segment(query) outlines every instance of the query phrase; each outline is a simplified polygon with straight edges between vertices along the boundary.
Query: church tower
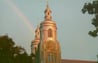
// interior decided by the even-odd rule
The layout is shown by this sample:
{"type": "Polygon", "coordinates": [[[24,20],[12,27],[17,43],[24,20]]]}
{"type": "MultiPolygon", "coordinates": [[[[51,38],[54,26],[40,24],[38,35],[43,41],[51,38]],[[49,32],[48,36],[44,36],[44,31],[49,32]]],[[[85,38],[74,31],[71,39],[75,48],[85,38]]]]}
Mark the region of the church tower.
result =
{"type": "Polygon", "coordinates": [[[52,19],[51,12],[52,14],[51,8],[50,10],[48,3],[46,7],[44,14],[45,13],[44,21],[40,23],[40,27],[37,28],[35,39],[32,43],[32,44],[31,48],[32,46],[31,50],[32,48],[32,53],[35,54],[35,58],[33,59],[35,59],[35,63],[61,63],[61,54],[60,47],[59,43],[57,39],[57,29],[56,24],[52,19]]]}

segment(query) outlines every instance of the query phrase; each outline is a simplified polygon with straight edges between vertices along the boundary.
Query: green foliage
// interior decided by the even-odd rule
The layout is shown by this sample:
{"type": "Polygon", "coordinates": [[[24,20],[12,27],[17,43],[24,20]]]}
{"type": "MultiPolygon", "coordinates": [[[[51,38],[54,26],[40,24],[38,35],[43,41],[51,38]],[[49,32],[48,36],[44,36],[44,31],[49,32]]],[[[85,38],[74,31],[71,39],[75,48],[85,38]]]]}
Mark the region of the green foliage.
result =
{"type": "Polygon", "coordinates": [[[12,39],[7,36],[0,36],[0,63],[32,63],[32,58],[30,55],[29,57],[24,48],[17,46],[15,46],[15,43],[12,39]]]}
{"type": "Polygon", "coordinates": [[[85,3],[83,9],[82,7],[82,12],[83,14],[87,12],[88,12],[88,14],[96,16],[92,19],[92,25],[96,26],[95,27],[95,30],[93,31],[89,31],[89,33],[88,34],[94,37],[97,37],[98,36],[97,32],[98,34],[98,0],[94,0],[90,3],[85,3]]]}

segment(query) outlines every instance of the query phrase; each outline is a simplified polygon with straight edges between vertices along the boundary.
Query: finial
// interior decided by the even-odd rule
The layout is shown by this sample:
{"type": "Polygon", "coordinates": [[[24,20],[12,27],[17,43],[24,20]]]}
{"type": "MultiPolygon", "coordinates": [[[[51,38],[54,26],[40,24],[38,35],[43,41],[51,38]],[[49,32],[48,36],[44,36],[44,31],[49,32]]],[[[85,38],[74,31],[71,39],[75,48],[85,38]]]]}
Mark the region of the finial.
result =
{"type": "Polygon", "coordinates": [[[48,0],[46,0],[46,4],[48,7],[48,0]]]}
{"type": "Polygon", "coordinates": [[[51,20],[52,19],[51,15],[51,11],[48,4],[48,0],[46,0],[46,7],[47,5],[45,12],[45,20],[51,20]]]}

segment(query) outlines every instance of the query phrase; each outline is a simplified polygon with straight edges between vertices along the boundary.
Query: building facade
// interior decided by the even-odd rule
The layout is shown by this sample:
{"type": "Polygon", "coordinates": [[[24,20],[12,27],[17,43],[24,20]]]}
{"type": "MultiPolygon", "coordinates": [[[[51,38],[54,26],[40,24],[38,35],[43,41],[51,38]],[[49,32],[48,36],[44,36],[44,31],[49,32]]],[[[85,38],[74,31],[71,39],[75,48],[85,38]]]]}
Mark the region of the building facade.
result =
{"type": "Polygon", "coordinates": [[[40,26],[38,26],[35,32],[35,38],[32,42],[31,47],[31,53],[35,56],[33,57],[34,61],[33,59],[34,63],[61,63],[61,54],[60,47],[59,43],[57,39],[57,28],[56,23],[52,20],[51,11],[48,5],[48,3],[45,10],[45,14],[44,21],[40,23],[40,26]]]}
{"type": "Polygon", "coordinates": [[[52,19],[51,12],[52,12],[47,4],[44,14],[45,13],[44,21],[40,23],[40,26],[37,26],[36,30],[35,31],[35,39],[32,41],[31,46],[31,52],[33,56],[32,59],[33,59],[33,63],[98,63],[96,61],[92,61],[78,60],[63,59],[61,59],[61,52],[59,43],[57,39],[57,28],[56,24],[52,19]]]}

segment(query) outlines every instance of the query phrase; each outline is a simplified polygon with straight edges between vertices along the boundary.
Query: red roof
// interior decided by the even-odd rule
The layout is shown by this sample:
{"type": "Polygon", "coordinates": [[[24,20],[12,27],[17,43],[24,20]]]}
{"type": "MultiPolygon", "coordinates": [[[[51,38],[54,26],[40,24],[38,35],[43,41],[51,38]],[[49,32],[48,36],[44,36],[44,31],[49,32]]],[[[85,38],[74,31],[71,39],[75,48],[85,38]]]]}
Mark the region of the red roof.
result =
{"type": "Polygon", "coordinates": [[[71,60],[67,59],[63,59],[62,58],[61,63],[96,63],[96,61],[92,61],[80,60],[71,60]]]}

